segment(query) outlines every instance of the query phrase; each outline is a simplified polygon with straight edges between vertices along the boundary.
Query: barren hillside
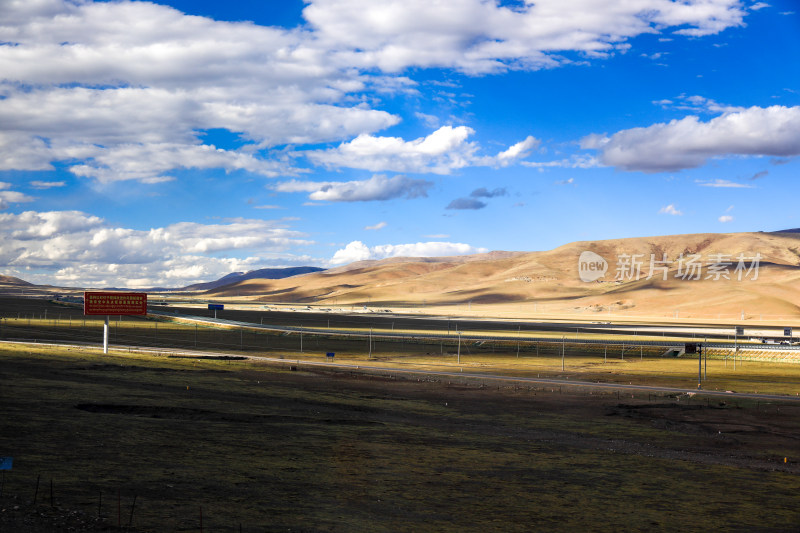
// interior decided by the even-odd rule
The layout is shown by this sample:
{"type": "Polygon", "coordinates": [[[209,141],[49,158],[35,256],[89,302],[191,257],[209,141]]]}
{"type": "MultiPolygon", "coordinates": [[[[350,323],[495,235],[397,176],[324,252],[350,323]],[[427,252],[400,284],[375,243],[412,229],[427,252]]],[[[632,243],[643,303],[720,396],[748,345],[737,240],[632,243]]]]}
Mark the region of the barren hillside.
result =
{"type": "Polygon", "coordinates": [[[744,315],[749,317],[769,315],[800,316],[800,233],[736,233],[732,234],[696,234],[572,243],[546,252],[495,252],[471,256],[435,258],[400,258],[362,262],[322,272],[275,281],[253,280],[222,287],[208,294],[220,296],[248,296],[264,303],[295,302],[336,306],[405,307],[512,310],[521,315],[540,312],[604,314],[609,313],[648,316],[683,316],[744,315]],[[579,272],[579,260],[583,252],[592,252],[608,262],[605,276],[593,281],[582,281],[579,272]]]}

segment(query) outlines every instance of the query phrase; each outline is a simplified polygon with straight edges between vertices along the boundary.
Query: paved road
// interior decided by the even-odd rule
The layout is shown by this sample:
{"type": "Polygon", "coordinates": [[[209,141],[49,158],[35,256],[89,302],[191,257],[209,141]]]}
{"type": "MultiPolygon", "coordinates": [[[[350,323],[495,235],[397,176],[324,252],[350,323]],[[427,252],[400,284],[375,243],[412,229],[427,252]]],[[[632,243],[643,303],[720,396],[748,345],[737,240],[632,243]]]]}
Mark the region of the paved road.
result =
{"type": "MultiPolygon", "coordinates": [[[[347,336],[363,338],[370,336],[375,338],[443,341],[458,342],[459,333],[463,342],[488,341],[523,342],[528,343],[561,342],[557,337],[533,337],[529,334],[534,331],[565,333],[564,338],[569,344],[651,346],[682,348],[687,341],[698,341],[711,348],[729,349],[742,348],[783,351],[800,351],[800,345],[790,345],[730,342],[727,335],[714,335],[680,338],[680,334],[670,332],[671,338],[666,336],[667,332],[658,330],[653,326],[646,326],[647,330],[643,334],[649,336],[664,334],[663,340],[613,339],[614,335],[632,335],[631,326],[611,330],[560,323],[546,323],[526,324],[523,331],[520,326],[517,333],[512,333],[516,322],[489,321],[458,321],[447,325],[449,333],[442,333],[445,319],[420,319],[420,323],[404,321],[398,324],[398,328],[417,329],[416,333],[386,331],[390,325],[394,328],[394,321],[386,317],[379,317],[378,325],[383,331],[377,332],[370,328],[359,329],[360,322],[348,322],[348,331],[337,329],[340,325],[333,321],[333,328],[309,326],[293,326],[277,323],[263,324],[240,320],[199,316],[178,312],[187,310],[149,309],[150,314],[202,323],[293,333],[347,336]],[[587,334],[609,336],[604,339],[585,338],[587,334]],[[496,330],[498,334],[475,333],[469,330],[491,331],[496,330]]],[[[283,322],[287,314],[294,316],[290,313],[279,313],[278,322],[283,322]]],[[[268,318],[276,318],[270,313],[264,313],[268,318]]],[[[320,320],[319,315],[311,320],[320,320]]]]}
{"type": "MultiPolygon", "coordinates": [[[[329,361],[312,361],[295,358],[281,358],[227,353],[203,352],[188,350],[177,350],[154,347],[145,347],[109,346],[111,350],[130,350],[137,352],[182,355],[200,358],[241,357],[278,364],[335,369],[368,374],[381,374],[447,378],[458,380],[471,380],[498,383],[508,383],[565,388],[598,389],[610,391],[691,395],[701,395],[734,399],[748,399],[762,401],[777,401],[800,402],[800,396],[796,396],[704,390],[612,383],[594,382],[566,379],[523,377],[517,377],[480,372],[444,371],[417,369],[409,369],[371,365],[340,363],[329,361]]],[[[34,343],[39,346],[84,347],[90,344],[44,343],[34,343]]],[[[35,344],[13,341],[0,341],[0,343],[17,344],[35,344]]]]}

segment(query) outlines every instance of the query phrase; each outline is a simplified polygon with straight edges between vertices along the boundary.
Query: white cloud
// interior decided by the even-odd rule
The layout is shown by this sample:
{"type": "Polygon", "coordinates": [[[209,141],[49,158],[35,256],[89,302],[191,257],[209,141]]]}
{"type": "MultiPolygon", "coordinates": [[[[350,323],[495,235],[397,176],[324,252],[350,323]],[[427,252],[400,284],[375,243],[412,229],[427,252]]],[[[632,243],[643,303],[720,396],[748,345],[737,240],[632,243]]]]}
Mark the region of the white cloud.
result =
{"type": "MultiPolygon", "coordinates": [[[[18,214],[0,214],[0,225],[4,232],[4,239],[0,240],[0,268],[32,270],[35,276],[44,277],[46,271],[48,282],[83,285],[104,285],[127,286],[130,280],[139,280],[150,286],[165,285],[175,287],[224,275],[236,269],[231,267],[250,265],[254,268],[274,260],[291,263],[293,258],[286,252],[290,247],[311,244],[302,233],[287,228],[283,222],[243,219],[232,220],[222,224],[177,223],[165,227],[140,230],[112,226],[101,218],[76,211],[35,212],[29,211],[18,214]],[[242,252],[257,254],[245,259],[218,256],[242,252]]],[[[26,274],[23,278],[33,282],[37,279],[26,274]]]]}
{"type": "Polygon", "coordinates": [[[416,118],[420,120],[425,126],[431,129],[438,129],[440,125],[440,119],[436,116],[423,113],[419,112],[415,112],[414,114],[416,118]]]}
{"type": "Polygon", "coordinates": [[[677,216],[679,216],[683,214],[681,211],[676,208],[673,204],[670,204],[661,208],[659,211],[660,214],[667,214],[677,216]]]}
{"type": "Polygon", "coordinates": [[[392,257],[435,257],[484,253],[489,250],[483,248],[477,248],[467,244],[444,242],[423,242],[408,244],[391,245],[391,244],[369,247],[360,241],[352,241],[345,248],[338,250],[329,262],[334,265],[351,263],[357,261],[381,259],[392,257]]]}
{"type": "Polygon", "coordinates": [[[526,139],[513,145],[506,150],[500,153],[495,156],[496,165],[503,167],[507,166],[518,160],[527,156],[530,152],[533,149],[539,145],[541,141],[529,135],[526,139]]]}
{"type": "Polygon", "coordinates": [[[734,182],[728,180],[720,179],[717,179],[709,181],[696,180],[699,186],[707,187],[720,188],[754,188],[753,185],[734,182]]]}
{"type": "Polygon", "coordinates": [[[191,168],[241,168],[270,176],[277,163],[267,154],[224,153],[211,146],[201,146],[202,131],[218,127],[239,134],[243,141],[263,149],[284,144],[337,141],[397,124],[398,117],[362,104],[346,105],[347,94],[363,90],[369,77],[331,64],[310,33],[186,16],[169,7],[143,2],[75,2],[51,0],[45,3],[4,3],[0,39],[16,46],[0,46],[0,71],[5,75],[0,87],[0,169],[41,170],[52,168],[52,161],[77,160],[74,168],[82,175],[105,180],[154,178],[174,168],[187,168],[186,161],[198,155],[191,168]],[[153,155],[153,170],[136,158],[136,152],[153,155]]]}
{"type": "Polygon", "coordinates": [[[707,122],[701,122],[696,115],[643,128],[635,128],[618,132],[598,146],[601,163],[631,171],[655,172],[674,171],[702,166],[709,158],[731,156],[800,156],[800,106],[790,107],[772,106],[767,108],[753,107],[741,111],[726,113],[707,122]]]}
{"type": "Polygon", "coordinates": [[[54,188],[58,188],[66,186],[66,181],[43,181],[35,180],[30,182],[30,186],[36,189],[41,189],[39,190],[54,188]]]}
{"type": "Polygon", "coordinates": [[[538,140],[530,136],[494,156],[477,156],[478,144],[466,140],[475,133],[473,129],[465,126],[443,126],[424,138],[407,141],[397,137],[380,137],[364,134],[333,149],[305,152],[306,157],[316,164],[332,167],[344,167],[365,169],[375,171],[390,171],[424,173],[449,174],[454,170],[470,166],[484,166],[505,167],[528,155],[531,150],[539,144],[538,140]]]}
{"type": "Polygon", "coordinates": [[[105,150],[94,157],[91,163],[73,166],[69,169],[76,175],[95,178],[100,183],[133,179],[152,183],[168,179],[163,173],[176,169],[203,168],[221,168],[228,171],[241,170],[272,177],[292,171],[280,162],[262,160],[244,152],[222,150],[209,145],[191,145],[171,143],[121,145],[105,150]]]}
{"type": "MultiPolygon", "coordinates": [[[[417,143],[372,135],[399,122],[399,116],[370,107],[368,95],[414,91],[415,82],[398,72],[408,68],[446,67],[474,74],[510,69],[550,68],[573,62],[574,52],[589,58],[607,56],[630,46],[627,41],[640,34],[671,31],[692,36],[713,34],[741,24],[747,12],[737,0],[639,0],[611,5],[575,0],[542,0],[511,8],[484,0],[433,2],[426,0],[310,0],[303,14],[309,23],[294,29],[261,26],[248,22],[227,22],[186,15],[170,7],[149,2],[46,0],[34,2],[3,2],[0,41],[11,44],[0,48],[0,170],[53,170],[55,163],[65,163],[76,175],[105,182],[127,180],[156,183],[170,179],[171,171],[187,168],[221,168],[270,176],[298,173],[282,149],[289,144],[298,155],[305,144],[343,142],[336,150],[311,152],[310,157],[319,164],[385,171],[448,173],[468,165],[506,166],[523,157],[537,141],[530,137],[493,157],[474,158],[474,145],[465,140],[471,129],[441,129],[417,143]],[[222,150],[203,140],[205,130],[222,129],[238,135],[244,147],[222,150]]],[[[434,116],[419,114],[418,118],[435,128],[434,116]]]]}
{"type": "Polygon", "coordinates": [[[375,231],[382,229],[387,226],[387,223],[383,221],[380,222],[374,225],[369,225],[364,227],[365,230],[377,230],[375,231]]]}
{"type": "Polygon", "coordinates": [[[733,221],[733,216],[727,215],[723,215],[718,218],[719,223],[720,222],[723,223],[727,223],[733,221]]]}
{"type": "Polygon", "coordinates": [[[315,201],[342,202],[367,201],[380,201],[401,198],[413,199],[427,196],[427,192],[434,184],[425,180],[410,178],[400,175],[389,178],[383,175],[374,175],[370,179],[345,182],[317,182],[293,180],[276,184],[273,189],[279,192],[310,192],[309,199],[315,201]]]}
{"type": "Polygon", "coordinates": [[[321,43],[337,51],[336,60],[342,63],[378,68],[391,73],[413,66],[430,67],[451,67],[470,73],[495,72],[509,68],[530,69],[549,68],[567,62],[562,52],[578,52],[588,57],[602,57],[629,46],[625,41],[638,35],[679,27],[674,33],[695,36],[715,34],[729,27],[741,25],[746,12],[737,0],[690,0],[684,3],[665,0],[642,0],[635,2],[587,2],[583,0],[540,0],[512,6],[498,6],[496,2],[480,0],[452,0],[445,2],[431,2],[427,0],[373,0],[367,3],[360,0],[314,0],[303,12],[321,43]]]}
{"type": "MultiPolygon", "coordinates": [[[[542,162],[522,161],[519,163],[523,166],[537,169],[541,172],[548,168],[577,168],[586,169],[601,166],[596,158],[584,154],[579,155],[575,155],[567,159],[542,162]]],[[[585,138],[581,142],[581,148],[592,148],[593,139],[585,138]]]]}
{"type": "Polygon", "coordinates": [[[330,167],[341,167],[358,168],[376,171],[388,171],[447,174],[456,169],[469,166],[478,147],[473,143],[467,142],[467,137],[473,134],[474,130],[465,126],[443,126],[426,137],[408,141],[395,137],[379,137],[363,134],[350,141],[328,150],[306,152],[305,154],[312,162],[330,167]]]}
{"type": "Polygon", "coordinates": [[[35,201],[35,198],[20,192],[9,190],[12,185],[6,182],[0,182],[0,211],[8,208],[11,203],[23,203],[35,201]]]}
{"type": "Polygon", "coordinates": [[[698,113],[711,113],[715,114],[736,112],[745,110],[746,108],[721,104],[712,99],[697,95],[689,95],[681,94],[673,100],[663,100],[652,102],[666,109],[675,109],[686,110],[698,113]]]}

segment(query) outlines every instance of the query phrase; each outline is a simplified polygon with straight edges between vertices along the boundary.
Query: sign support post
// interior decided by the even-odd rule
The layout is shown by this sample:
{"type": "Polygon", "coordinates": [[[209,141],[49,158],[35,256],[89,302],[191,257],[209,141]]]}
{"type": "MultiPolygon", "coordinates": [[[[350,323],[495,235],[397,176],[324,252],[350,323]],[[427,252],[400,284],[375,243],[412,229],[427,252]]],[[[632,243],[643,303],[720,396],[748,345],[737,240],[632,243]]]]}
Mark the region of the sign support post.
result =
{"type": "Polygon", "coordinates": [[[109,331],[109,315],[106,315],[104,320],[103,341],[103,353],[106,354],[108,353],[109,331]]]}

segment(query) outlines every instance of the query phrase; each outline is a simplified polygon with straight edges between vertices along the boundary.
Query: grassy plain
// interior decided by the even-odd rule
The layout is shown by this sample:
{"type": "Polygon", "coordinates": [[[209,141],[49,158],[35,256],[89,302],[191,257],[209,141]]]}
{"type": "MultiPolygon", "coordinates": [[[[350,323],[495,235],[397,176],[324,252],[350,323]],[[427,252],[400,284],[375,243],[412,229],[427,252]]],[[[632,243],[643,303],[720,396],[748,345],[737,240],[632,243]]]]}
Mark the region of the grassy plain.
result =
{"type": "MultiPolygon", "coordinates": [[[[50,506],[49,481],[53,479],[55,507],[102,515],[109,524],[128,523],[134,497],[133,527],[141,531],[199,531],[201,507],[204,531],[365,531],[531,531],[706,530],[795,531],[800,520],[797,436],[800,432],[800,404],[709,401],[645,395],[634,398],[505,386],[483,381],[416,381],[364,375],[247,361],[182,358],[122,352],[104,355],[96,350],[4,345],[0,349],[0,455],[14,456],[14,468],[5,478],[0,524],[19,528],[34,509],[50,506]],[[31,507],[37,477],[41,478],[38,507],[31,507]]],[[[541,356],[542,366],[558,373],[557,358],[541,356]]],[[[496,363],[510,366],[514,357],[498,356],[496,363]]],[[[643,362],[615,363],[632,369],[643,362]]]]}

